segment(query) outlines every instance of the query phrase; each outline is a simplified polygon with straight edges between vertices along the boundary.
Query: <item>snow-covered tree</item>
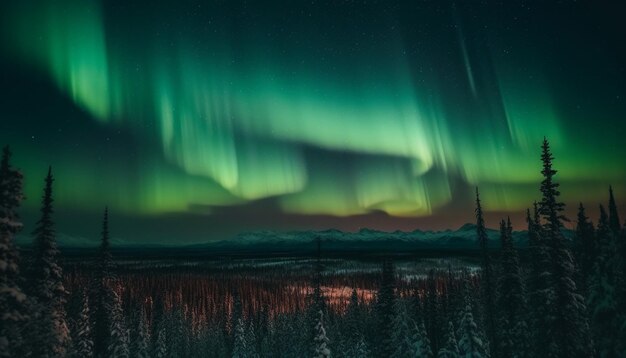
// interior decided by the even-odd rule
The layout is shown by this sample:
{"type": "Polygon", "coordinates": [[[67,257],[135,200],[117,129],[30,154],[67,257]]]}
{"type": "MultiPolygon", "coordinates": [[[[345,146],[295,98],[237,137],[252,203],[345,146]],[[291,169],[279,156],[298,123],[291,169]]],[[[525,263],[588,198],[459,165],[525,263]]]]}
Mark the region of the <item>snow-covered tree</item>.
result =
{"type": "Polygon", "coordinates": [[[239,318],[236,323],[234,330],[234,340],[232,356],[234,358],[249,358],[248,353],[248,349],[247,345],[244,320],[241,318],[239,318]]]}
{"type": "Polygon", "coordinates": [[[164,358],[168,357],[167,340],[165,327],[161,326],[158,330],[156,336],[157,336],[154,344],[152,357],[157,358],[164,358]]]}
{"type": "Polygon", "coordinates": [[[615,264],[617,258],[613,232],[610,227],[608,217],[603,206],[600,206],[600,217],[597,229],[597,241],[599,253],[596,260],[591,277],[590,282],[588,301],[594,337],[594,342],[597,348],[597,353],[602,357],[618,357],[620,353],[616,351],[617,345],[615,332],[618,332],[620,328],[618,305],[616,294],[616,279],[615,264]]]}
{"type": "Polygon", "coordinates": [[[139,309],[137,325],[135,338],[132,342],[131,347],[131,353],[133,357],[140,358],[146,358],[150,357],[149,352],[150,333],[149,331],[148,322],[145,309],[143,307],[139,309]]]}
{"type": "Polygon", "coordinates": [[[108,351],[110,357],[119,358],[125,358],[130,356],[129,345],[129,332],[126,327],[124,314],[120,295],[118,294],[116,290],[112,290],[111,294],[113,298],[113,304],[111,313],[110,328],[110,335],[108,351]]]}
{"type": "Polygon", "coordinates": [[[329,340],[326,334],[326,331],[324,327],[324,313],[320,310],[318,314],[318,320],[317,324],[315,328],[316,336],[314,340],[315,346],[315,358],[326,358],[331,357],[331,352],[329,348],[329,340]]]}
{"type": "Polygon", "coordinates": [[[491,256],[488,247],[488,237],[483,216],[482,208],[478,188],[476,188],[476,206],[475,210],[476,218],[476,227],[478,240],[481,250],[481,271],[480,275],[481,281],[481,295],[482,309],[484,317],[485,333],[492,344],[497,346],[498,344],[496,301],[497,294],[496,289],[496,280],[491,256]]]}
{"type": "Polygon", "coordinates": [[[98,260],[95,274],[93,279],[92,298],[91,302],[94,302],[94,314],[93,318],[94,324],[94,350],[96,357],[107,354],[110,344],[112,320],[111,316],[114,303],[112,286],[114,282],[114,266],[110,250],[109,235],[109,230],[108,209],[105,208],[102,226],[101,241],[98,260]]]}
{"type": "Polygon", "coordinates": [[[454,326],[452,322],[448,322],[447,330],[445,336],[445,341],[443,347],[439,351],[436,358],[459,358],[460,356],[458,344],[455,335],[454,330],[454,326]]]}
{"type": "Polygon", "coordinates": [[[4,147],[0,168],[0,313],[0,357],[17,357],[25,354],[23,331],[29,318],[28,313],[29,300],[20,286],[22,279],[19,268],[19,256],[13,240],[16,233],[22,228],[22,224],[19,220],[16,210],[23,199],[22,186],[22,173],[13,168],[10,163],[11,153],[8,147],[4,147]]]}
{"type": "Polygon", "coordinates": [[[459,325],[457,333],[459,340],[458,344],[459,348],[460,357],[471,358],[478,358],[489,357],[488,350],[486,347],[486,342],[483,341],[482,336],[474,319],[471,306],[468,301],[465,307],[463,317],[459,325]]]}
{"type": "Polygon", "coordinates": [[[43,357],[48,356],[64,356],[69,346],[70,337],[65,308],[67,293],[63,284],[63,273],[58,261],[59,252],[56,242],[56,235],[52,219],[53,209],[52,187],[53,181],[52,170],[50,167],[46,178],[41,210],[41,216],[33,233],[34,239],[34,258],[31,271],[29,276],[32,296],[37,300],[36,309],[37,324],[32,327],[36,330],[34,346],[35,355],[43,357]]]}
{"type": "Polygon", "coordinates": [[[501,257],[500,261],[501,269],[501,273],[498,280],[498,290],[499,294],[497,302],[500,310],[499,322],[500,340],[499,354],[508,357],[522,357],[527,355],[528,346],[527,348],[528,337],[526,337],[527,332],[525,291],[520,271],[517,253],[513,245],[512,236],[512,229],[510,219],[501,221],[501,257]]]}
{"type": "Polygon", "coordinates": [[[563,216],[564,204],[559,201],[560,193],[558,189],[559,184],[553,179],[557,172],[552,166],[553,157],[551,153],[548,141],[544,138],[541,157],[543,164],[542,174],[544,178],[541,184],[542,199],[539,206],[539,212],[544,221],[544,224],[541,231],[548,243],[551,262],[551,288],[553,299],[548,313],[547,332],[550,342],[542,347],[546,347],[545,354],[549,356],[566,356],[575,357],[592,355],[592,347],[585,303],[583,298],[579,293],[574,280],[576,275],[575,268],[571,253],[561,230],[563,226],[563,220],[568,220],[563,216]]]}
{"type": "Polygon", "coordinates": [[[73,349],[72,350],[72,356],[77,358],[82,357],[88,358],[93,356],[93,344],[91,327],[89,301],[88,295],[84,294],[83,293],[81,303],[81,309],[77,320],[75,326],[74,338],[72,342],[73,349]]]}
{"type": "Polygon", "coordinates": [[[389,356],[396,350],[392,343],[392,339],[394,328],[395,304],[395,273],[393,263],[389,260],[383,261],[382,279],[381,286],[377,293],[374,311],[374,318],[377,329],[372,335],[371,340],[374,344],[374,356],[389,356]]]}
{"type": "Polygon", "coordinates": [[[421,321],[417,324],[414,323],[412,341],[413,346],[414,356],[428,358],[433,357],[430,340],[425,327],[423,321],[421,321]]]}
{"type": "Polygon", "coordinates": [[[259,355],[257,351],[257,335],[253,319],[251,320],[247,328],[245,335],[246,344],[248,357],[253,358],[258,358],[259,355]]]}
{"type": "MultiPolygon", "coordinates": [[[[391,340],[391,345],[394,349],[391,355],[394,358],[398,358],[411,357],[415,355],[414,342],[413,343],[414,336],[412,330],[414,323],[408,316],[405,303],[403,300],[398,299],[395,303],[395,314],[393,318],[393,328],[391,340]]],[[[417,337],[419,340],[421,337],[417,337]]]]}

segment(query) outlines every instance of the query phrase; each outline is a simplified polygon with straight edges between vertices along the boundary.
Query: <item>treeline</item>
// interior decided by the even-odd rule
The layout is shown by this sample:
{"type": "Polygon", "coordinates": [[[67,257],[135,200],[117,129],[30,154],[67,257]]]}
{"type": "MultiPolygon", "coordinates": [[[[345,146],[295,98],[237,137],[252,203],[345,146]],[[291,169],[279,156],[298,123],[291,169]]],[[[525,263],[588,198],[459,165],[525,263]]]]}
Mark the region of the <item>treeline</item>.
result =
{"type": "Polygon", "coordinates": [[[13,238],[22,227],[16,212],[23,198],[21,173],[11,166],[9,148],[4,149],[0,171],[0,357],[422,357],[626,357],[626,229],[621,225],[612,191],[609,190],[608,212],[601,206],[599,220],[594,227],[580,204],[575,242],[568,242],[561,232],[565,219],[548,142],[543,140],[541,198],[527,213],[529,258],[521,262],[512,239],[512,226],[508,219],[501,221],[499,252],[488,251],[483,213],[477,189],[476,196],[477,239],[482,251],[481,270],[431,270],[426,277],[411,279],[398,270],[391,257],[383,262],[379,274],[358,273],[356,281],[340,282],[355,287],[347,303],[336,304],[332,282],[319,254],[308,277],[303,280],[287,272],[280,279],[258,268],[253,274],[261,283],[243,275],[226,278],[218,272],[136,272],[116,267],[109,246],[108,211],[104,212],[99,255],[87,268],[70,267],[65,274],[60,267],[53,220],[53,178],[51,168],[45,180],[40,218],[33,233],[34,248],[30,264],[22,269],[13,238]],[[276,282],[289,279],[291,293],[276,282]]]}

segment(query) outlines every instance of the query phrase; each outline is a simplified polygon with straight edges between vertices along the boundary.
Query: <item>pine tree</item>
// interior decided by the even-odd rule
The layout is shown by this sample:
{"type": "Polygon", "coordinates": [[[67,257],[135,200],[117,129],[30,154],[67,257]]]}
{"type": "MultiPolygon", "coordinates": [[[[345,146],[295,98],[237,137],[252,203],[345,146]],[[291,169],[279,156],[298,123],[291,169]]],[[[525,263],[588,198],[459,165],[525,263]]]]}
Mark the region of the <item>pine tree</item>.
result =
{"type": "Polygon", "coordinates": [[[430,342],[432,351],[438,351],[439,345],[439,336],[441,331],[440,320],[441,322],[439,295],[438,296],[434,269],[430,269],[428,275],[426,282],[427,286],[426,295],[424,302],[424,317],[423,321],[425,325],[426,332],[430,342]]]}
{"type": "Polygon", "coordinates": [[[602,357],[616,357],[620,355],[616,350],[617,343],[615,340],[620,327],[618,312],[618,307],[616,295],[615,266],[616,251],[613,239],[613,234],[609,220],[603,206],[600,206],[600,217],[597,230],[597,241],[599,249],[599,254],[594,265],[593,272],[590,282],[590,291],[588,301],[590,309],[591,323],[598,354],[602,357]]]}
{"type": "Polygon", "coordinates": [[[382,280],[381,285],[377,295],[374,310],[377,330],[373,334],[372,341],[375,342],[375,356],[389,356],[394,352],[395,348],[392,344],[392,338],[394,329],[393,320],[395,313],[395,276],[393,263],[389,260],[383,261],[382,280]]]}
{"type": "Polygon", "coordinates": [[[561,232],[563,220],[568,220],[563,216],[564,204],[559,199],[560,193],[558,189],[559,185],[554,180],[557,171],[552,168],[553,157],[551,153],[548,141],[544,138],[541,157],[543,164],[542,174],[544,178],[541,184],[542,199],[539,206],[539,211],[544,221],[542,232],[547,240],[552,263],[551,270],[551,281],[554,299],[551,303],[551,313],[548,324],[548,333],[551,341],[547,348],[546,355],[551,356],[569,356],[573,357],[588,356],[592,355],[592,348],[586,316],[586,308],[583,298],[578,292],[574,279],[575,275],[575,268],[570,251],[561,232]]]}
{"type": "Polygon", "coordinates": [[[156,338],[153,349],[153,358],[164,358],[168,357],[167,340],[165,326],[161,326],[157,331],[156,338]]]}
{"type": "Polygon", "coordinates": [[[132,343],[131,348],[131,352],[133,357],[140,358],[146,358],[150,357],[149,352],[150,334],[148,324],[147,317],[145,309],[142,306],[139,310],[136,336],[132,343]]]}
{"type": "Polygon", "coordinates": [[[394,349],[391,355],[392,358],[397,358],[410,357],[415,355],[413,343],[412,341],[413,337],[412,327],[413,323],[408,316],[405,304],[403,300],[396,300],[395,305],[395,313],[393,319],[393,330],[391,340],[391,345],[394,349]]]}
{"type": "Polygon", "coordinates": [[[363,336],[360,336],[354,348],[350,357],[359,358],[366,358],[370,356],[370,352],[363,336]]]}
{"type": "Polygon", "coordinates": [[[314,358],[327,358],[331,357],[331,352],[329,348],[329,340],[326,334],[326,331],[324,327],[324,315],[322,311],[318,311],[318,322],[315,328],[316,330],[316,336],[314,341],[315,343],[315,353],[314,358]]]}
{"type": "Polygon", "coordinates": [[[429,358],[433,357],[430,340],[425,327],[424,322],[420,320],[419,324],[414,324],[413,333],[413,339],[412,337],[413,344],[414,356],[419,357],[429,358]]]}
{"type": "Polygon", "coordinates": [[[345,319],[346,333],[348,341],[350,346],[355,346],[360,338],[362,337],[362,333],[360,323],[362,316],[357,293],[356,289],[353,289],[351,294],[350,301],[347,307],[346,312],[345,319]]]}
{"type": "Polygon", "coordinates": [[[242,318],[238,318],[234,330],[234,342],[232,356],[234,358],[249,358],[248,354],[248,350],[245,331],[245,324],[242,318]]]}
{"type": "Polygon", "coordinates": [[[468,301],[465,307],[462,320],[460,322],[457,334],[460,338],[458,343],[459,347],[460,356],[465,357],[478,358],[489,357],[488,351],[485,346],[486,342],[483,341],[477,325],[474,320],[471,306],[468,301]]]}
{"type": "Polygon", "coordinates": [[[107,354],[110,344],[110,340],[111,334],[110,330],[112,323],[111,313],[114,303],[111,286],[113,285],[114,275],[114,267],[112,257],[110,250],[108,220],[108,211],[105,207],[102,228],[101,244],[99,251],[99,257],[94,280],[93,297],[92,301],[95,305],[94,314],[94,352],[97,357],[103,356],[107,354]]]}
{"type": "Polygon", "coordinates": [[[258,358],[259,356],[257,352],[257,336],[255,328],[254,322],[255,321],[251,320],[246,331],[245,337],[247,350],[247,356],[253,358],[258,358]]]}
{"type": "Polygon", "coordinates": [[[594,227],[585,214],[585,209],[582,203],[580,203],[577,218],[576,234],[575,255],[580,271],[581,291],[587,293],[589,278],[592,273],[593,266],[597,255],[596,245],[594,241],[594,227]]]}
{"type": "Polygon", "coordinates": [[[501,273],[498,282],[498,306],[500,310],[499,328],[501,337],[500,342],[500,354],[505,357],[522,357],[526,355],[528,350],[526,346],[529,337],[524,337],[528,330],[525,320],[526,308],[524,288],[520,272],[518,257],[512,241],[512,229],[510,219],[506,222],[502,219],[500,227],[501,235],[501,273]]]}
{"type": "Polygon", "coordinates": [[[455,335],[454,331],[454,327],[453,323],[449,321],[448,324],[446,333],[445,338],[444,346],[440,349],[437,355],[437,358],[460,358],[458,344],[455,335]]]}
{"type": "Polygon", "coordinates": [[[36,351],[35,355],[43,357],[48,356],[64,356],[69,346],[70,338],[66,317],[65,306],[67,293],[64,287],[62,270],[58,263],[59,251],[57,247],[55,230],[52,218],[53,210],[52,185],[54,180],[51,167],[49,168],[45,183],[44,193],[42,200],[41,216],[33,233],[34,239],[34,258],[31,272],[32,288],[31,293],[37,301],[37,324],[33,327],[37,332],[33,347],[36,351]]]}
{"type": "Polygon", "coordinates": [[[484,314],[485,327],[487,336],[493,347],[497,349],[499,346],[499,340],[497,326],[496,297],[497,296],[496,289],[495,276],[492,261],[488,249],[488,236],[486,231],[478,188],[476,188],[476,208],[475,210],[477,223],[476,225],[478,241],[480,245],[482,258],[481,271],[481,291],[482,307],[484,314]]]}
{"type": "Polygon", "coordinates": [[[113,301],[110,324],[110,336],[108,350],[110,357],[119,358],[126,358],[130,356],[129,345],[129,333],[126,327],[123,309],[120,295],[118,294],[116,290],[111,290],[111,294],[113,301]]]}
{"type": "Polygon", "coordinates": [[[610,185],[609,190],[609,224],[610,228],[615,236],[619,236],[621,229],[621,224],[618,213],[616,203],[614,198],[613,191],[612,187],[610,185]]]}
{"type": "Polygon", "coordinates": [[[76,325],[76,331],[72,343],[73,347],[72,352],[72,356],[77,358],[82,357],[86,358],[93,357],[93,344],[90,318],[89,299],[87,294],[83,294],[82,297],[81,308],[76,325]]]}
{"type": "Polygon", "coordinates": [[[23,198],[22,185],[23,178],[21,172],[13,168],[10,163],[11,153],[8,146],[4,148],[0,168],[0,313],[0,357],[17,357],[26,354],[26,348],[23,342],[24,328],[28,323],[29,300],[20,286],[22,279],[19,268],[19,256],[13,240],[16,233],[23,227],[16,212],[23,198]]]}

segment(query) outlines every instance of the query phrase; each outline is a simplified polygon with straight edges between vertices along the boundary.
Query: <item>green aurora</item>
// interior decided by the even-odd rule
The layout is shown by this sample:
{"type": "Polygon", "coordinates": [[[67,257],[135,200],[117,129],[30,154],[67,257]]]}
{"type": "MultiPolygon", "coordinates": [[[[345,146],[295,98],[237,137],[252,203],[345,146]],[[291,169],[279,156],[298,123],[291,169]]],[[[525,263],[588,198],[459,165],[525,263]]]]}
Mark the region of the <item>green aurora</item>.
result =
{"type": "MultiPolygon", "coordinates": [[[[10,143],[27,178],[25,212],[35,211],[46,166],[52,164],[56,174],[56,204],[68,218],[99,211],[107,204],[113,212],[141,222],[144,235],[119,227],[121,238],[146,241],[199,240],[208,236],[259,228],[321,228],[332,225],[352,230],[365,222],[376,228],[412,227],[441,228],[472,220],[472,187],[479,186],[487,211],[513,214],[517,219],[537,197],[540,178],[539,147],[544,135],[551,141],[565,201],[570,205],[582,201],[594,208],[606,199],[608,186],[612,184],[621,203],[626,202],[626,101],[624,47],[618,35],[619,20],[589,4],[526,5],[514,1],[497,4],[438,2],[329,3],[281,2],[141,2],[64,0],[60,1],[17,1],[2,8],[2,70],[13,83],[3,83],[2,143],[10,143]],[[152,233],[150,221],[174,216],[181,226],[189,216],[198,230],[175,240],[172,233],[152,233]],[[266,224],[237,222],[238,211],[242,220],[257,213],[276,218],[266,224]],[[210,220],[212,214],[228,211],[228,230],[210,220]],[[325,223],[323,217],[337,217],[325,223]]],[[[87,230],[72,230],[68,223],[61,231],[87,236],[87,230]]]]}

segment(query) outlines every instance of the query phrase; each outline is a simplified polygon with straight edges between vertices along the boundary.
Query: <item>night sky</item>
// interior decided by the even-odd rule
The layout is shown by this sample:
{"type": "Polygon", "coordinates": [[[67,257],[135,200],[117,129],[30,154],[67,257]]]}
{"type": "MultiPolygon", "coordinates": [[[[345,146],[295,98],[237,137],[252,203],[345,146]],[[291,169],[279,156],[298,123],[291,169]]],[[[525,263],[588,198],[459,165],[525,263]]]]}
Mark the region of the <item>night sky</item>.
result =
{"type": "Polygon", "coordinates": [[[27,199],[21,211],[28,234],[35,220],[48,164],[54,168],[57,229],[65,235],[97,239],[104,205],[110,206],[112,235],[122,241],[138,243],[187,243],[228,238],[241,231],[339,228],[352,231],[364,227],[386,230],[455,228],[473,220],[473,187],[480,187],[490,225],[508,214],[521,230],[523,211],[539,198],[541,140],[546,136],[551,142],[569,217],[580,200],[595,214],[599,203],[606,201],[611,183],[620,204],[626,203],[626,24],[618,2],[479,1],[198,1],[19,1],[0,4],[0,143],[12,145],[15,165],[24,170],[27,199]]]}

